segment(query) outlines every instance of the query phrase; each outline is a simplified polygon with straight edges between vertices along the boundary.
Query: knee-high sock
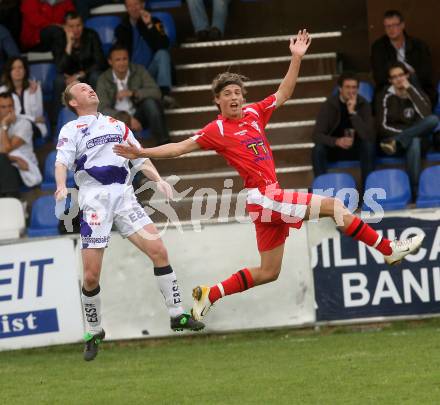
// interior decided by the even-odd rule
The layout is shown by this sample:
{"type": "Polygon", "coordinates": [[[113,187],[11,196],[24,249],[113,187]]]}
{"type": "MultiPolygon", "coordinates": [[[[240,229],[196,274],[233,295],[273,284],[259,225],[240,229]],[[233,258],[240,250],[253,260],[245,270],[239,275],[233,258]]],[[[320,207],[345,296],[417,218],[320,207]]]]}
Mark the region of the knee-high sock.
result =
{"type": "Polygon", "coordinates": [[[94,334],[99,332],[102,330],[101,323],[101,309],[100,288],[99,284],[98,287],[91,291],[87,291],[83,285],[82,290],[81,299],[82,299],[84,314],[86,319],[88,331],[94,334]]]}
{"type": "Polygon", "coordinates": [[[247,268],[245,268],[233,274],[227,279],[218,284],[213,286],[210,288],[209,299],[211,303],[213,303],[224,296],[242,292],[254,286],[254,282],[251,274],[247,268]]]}
{"type": "Polygon", "coordinates": [[[175,317],[179,316],[184,312],[183,308],[178,284],[177,280],[176,275],[171,266],[169,265],[162,267],[154,267],[154,273],[159,287],[161,292],[165,299],[165,303],[169,312],[170,317],[175,317]]]}
{"type": "Polygon", "coordinates": [[[381,236],[372,228],[367,224],[363,222],[359,217],[355,217],[353,221],[345,231],[345,235],[352,237],[357,240],[361,241],[368,245],[373,247],[380,252],[385,255],[389,255],[393,252],[390,246],[391,241],[381,236]]]}

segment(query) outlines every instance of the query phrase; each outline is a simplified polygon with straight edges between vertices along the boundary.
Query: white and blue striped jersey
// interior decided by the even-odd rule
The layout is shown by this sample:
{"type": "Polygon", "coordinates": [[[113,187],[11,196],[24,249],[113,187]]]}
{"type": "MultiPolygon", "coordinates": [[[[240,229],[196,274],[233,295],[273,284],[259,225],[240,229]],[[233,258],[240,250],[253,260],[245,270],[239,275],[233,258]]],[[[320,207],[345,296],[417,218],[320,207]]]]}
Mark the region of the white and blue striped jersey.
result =
{"type": "MultiPolygon", "coordinates": [[[[75,181],[79,188],[86,187],[97,187],[109,185],[129,185],[130,179],[129,160],[116,155],[113,151],[114,144],[128,141],[140,147],[140,145],[129,128],[123,123],[111,117],[98,113],[98,115],[85,115],[64,125],[60,132],[57,147],[57,155],[56,160],[75,172],[75,181]]],[[[136,167],[143,164],[146,158],[140,158],[130,162],[136,167]]]]}

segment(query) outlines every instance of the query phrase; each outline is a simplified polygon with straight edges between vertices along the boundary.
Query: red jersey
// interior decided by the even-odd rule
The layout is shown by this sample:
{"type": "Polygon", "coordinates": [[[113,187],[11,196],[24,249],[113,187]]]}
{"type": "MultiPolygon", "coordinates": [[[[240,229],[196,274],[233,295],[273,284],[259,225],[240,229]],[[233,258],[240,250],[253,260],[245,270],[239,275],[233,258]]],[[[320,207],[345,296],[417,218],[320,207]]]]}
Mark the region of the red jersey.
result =
{"type": "Polygon", "coordinates": [[[263,187],[277,182],[273,155],[265,134],[264,130],[276,106],[276,98],[274,94],[259,102],[248,105],[242,109],[242,119],[229,119],[219,115],[217,119],[211,122],[193,136],[192,139],[198,143],[202,149],[213,150],[225,158],[229,165],[235,168],[244,181],[245,188],[254,188],[263,187]]]}

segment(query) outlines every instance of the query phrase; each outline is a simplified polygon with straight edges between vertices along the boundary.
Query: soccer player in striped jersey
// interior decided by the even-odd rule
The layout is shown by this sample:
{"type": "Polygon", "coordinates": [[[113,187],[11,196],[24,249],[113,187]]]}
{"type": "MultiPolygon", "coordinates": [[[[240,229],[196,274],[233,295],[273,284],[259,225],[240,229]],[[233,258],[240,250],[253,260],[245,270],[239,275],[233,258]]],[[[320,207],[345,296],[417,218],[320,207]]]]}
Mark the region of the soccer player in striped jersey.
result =
{"type": "Polygon", "coordinates": [[[193,289],[194,304],[192,312],[195,319],[201,319],[215,302],[225,296],[244,291],[255,286],[276,280],[281,269],[285,241],[291,228],[300,228],[304,220],[320,217],[332,217],[342,232],[375,248],[383,254],[387,263],[392,264],[398,263],[407,255],[416,251],[421,245],[423,237],[418,236],[401,241],[391,241],[381,237],[377,232],[352,213],[337,199],[306,193],[292,192],[281,189],[277,180],[272,152],[264,130],[274,110],[284,104],[292,95],[298,76],[301,61],[312,41],[305,29],[298,33],[296,40],[291,39],[289,48],[291,53],[290,66],[277,91],[263,100],[243,107],[245,91],[241,75],[226,72],[218,75],[212,83],[214,97],[221,114],[193,136],[184,141],[147,149],[143,149],[129,142],[115,145],[113,149],[119,155],[133,160],[141,157],[158,158],[173,158],[200,149],[214,150],[238,171],[248,192],[247,197],[247,209],[255,225],[258,249],[260,254],[260,265],[239,270],[227,279],[211,287],[200,285],[193,289]]]}
{"type": "MultiPolygon", "coordinates": [[[[112,144],[129,140],[135,145],[139,145],[128,127],[122,122],[98,112],[99,99],[94,90],[86,83],[75,82],[66,87],[64,94],[64,102],[79,118],[64,125],[59,134],[55,167],[56,188],[55,197],[57,201],[62,201],[67,197],[66,174],[68,169],[75,169],[75,181],[79,189],[81,249],[83,264],[83,283],[81,295],[87,328],[85,338],[84,360],[89,361],[96,357],[99,343],[105,338],[105,332],[101,325],[101,296],[99,283],[104,251],[109,242],[113,222],[122,236],[126,238],[152,260],[156,278],[170,316],[170,327],[174,330],[200,330],[205,326],[183,310],[176,274],[169,263],[167,251],[154,224],[136,199],[132,185],[128,160],[114,154],[112,150],[112,144]]],[[[170,185],[163,180],[150,160],[142,158],[131,160],[132,165],[143,171],[146,176],[156,183],[158,189],[169,197],[173,194],[170,185]]]]}

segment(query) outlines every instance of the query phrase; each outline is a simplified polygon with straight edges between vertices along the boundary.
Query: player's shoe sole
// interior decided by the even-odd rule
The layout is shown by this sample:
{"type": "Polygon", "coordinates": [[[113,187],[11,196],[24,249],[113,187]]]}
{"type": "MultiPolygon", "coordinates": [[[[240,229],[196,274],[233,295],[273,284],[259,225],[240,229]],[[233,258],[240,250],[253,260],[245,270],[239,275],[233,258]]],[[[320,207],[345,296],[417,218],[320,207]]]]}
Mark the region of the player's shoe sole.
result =
{"type": "Polygon", "coordinates": [[[194,319],[190,314],[184,313],[178,317],[174,318],[171,318],[170,322],[170,326],[172,330],[177,331],[189,330],[194,331],[198,331],[202,330],[205,326],[204,323],[194,319]]]}
{"type": "Polygon", "coordinates": [[[102,331],[96,334],[92,334],[89,332],[85,334],[84,338],[85,342],[85,346],[84,350],[83,357],[85,361],[91,361],[95,359],[98,353],[98,345],[104,340],[105,336],[105,332],[103,329],[102,331]]]}
{"type": "Polygon", "coordinates": [[[194,301],[193,307],[191,311],[192,316],[195,320],[199,320],[207,314],[209,310],[212,305],[210,301],[209,302],[209,297],[210,287],[201,285],[194,288],[192,294],[194,301]]]}
{"type": "Polygon", "coordinates": [[[384,256],[386,263],[390,265],[396,265],[400,264],[405,256],[412,254],[417,253],[421,246],[425,236],[421,235],[418,235],[411,238],[401,241],[393,241],[390,245],[393,251],[391,255],[384,256]]]}

